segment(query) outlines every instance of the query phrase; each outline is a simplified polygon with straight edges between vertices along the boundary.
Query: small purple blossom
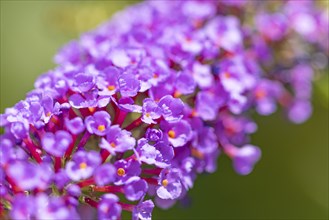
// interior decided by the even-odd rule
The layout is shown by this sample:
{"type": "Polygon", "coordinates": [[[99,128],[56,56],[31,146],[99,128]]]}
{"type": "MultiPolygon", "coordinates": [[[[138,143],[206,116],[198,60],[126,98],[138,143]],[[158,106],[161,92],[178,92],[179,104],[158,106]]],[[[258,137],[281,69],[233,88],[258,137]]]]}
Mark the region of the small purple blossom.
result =
{"type": "Polygon", "coordinates": [[[146,139],[149,139],[147,140],[157,142],[161,140],[162,140],[163,136],[163,133],[161,129],[150,129],[150,128],[146,130],[146,134],[145,135],[146,139]]]}
{"type": "Polygon", "coordinates": [[[174,152],[172,147],[168,144],[167,144],[162,141],[159,142],[154,145],[149,144],[147,140],[143,138],[138,141],[138,142],[136,150],[137,153],[140,161],[141,161],[148,164],[153,164],[161,168],[162,168],[166,167],[170,165],[170,162],[174,156],[174,152]]]}
{"type": "Polygon", "coordinates": [[[112,67],[108,67],[108,68],[104,70],[103,74],[100,75],[97,79],[96,86],[101,90],[99,93],[99,95],[106,96],[110,96],[115,94],[118,89],[119,85],[118,84],[118,78],[120,74],[120,70],[118,68],[112,67]]]}
{"type": "Polygon", "coordinates": [[[75,154],[74,155],[72,161],[69,161],[66,165],[66,172],[70,179],[74,181],[79,181],[77,180],[85,179],[91,177],[95,169],[100,165],[101,159],[98,153],[94,151],[87,152],[81,151],[80,151],[75,154]]]}
{"type": "Polygon", "coordinates": [[[124,192],[127,199],[131,201],[136,201],[142,198],[146,193],[148,189],[148,185],[146,181],[136,176],[130,179],[129,183],[126,184],[124,188],[124,192]]]}
{"type": "Polygon", "coordinates": [[[29,197],[22,194],[20,194],[15,197],[13,202],[11,211],[10,212],[10,217],[13,219],[32,219],[32,218],[35,214],[36,209],[34,199],[33,197],[29,197]]]}
{"type": "Polygon", "coordinates": [[[35,199],[35,201],[37,208],[35,214],[36,218],[39,219],[56,219],[71,220],[69,219],[79,220],[80,218],[76,211],[75,207],[67,206],[65,203],[64,199],[60,197],[49,197],[48,195],[44,194],[38,194],[35,199]]]}
{"type": "Polygon", "coordinates": [[[94,178],[97,185],[102,186],[111,183],[115,181],[116,171],[115,167],[111,164],[105,164],[100,166],[95,170],[94,174],[94,178]]]}
{"type": "Polygon", "coordinates": [[[89,116],[85,119],[85,126],[89,133],[94,134],[101,136],[103,136],[107,134],[109,130],[111,123],[111,118],[109,114],[107,112],[103,111],[99,111],[94,114],[95,115],[89,116]]]}
{"type": "Polygon", "coordinates": [[[157,103],[153,100],[149,98],[147,98],[143,100],[143,104],[142,113],[143,115],[141,120],[145,123],[150,124],[154,124],[157,122],[153,121],[160,118],[162,114],[162,110],[157,103]]]}
{"type": "Polygon", "coordinates": [[[161,127],[166,134],[167,134],[166,137],[167,137],[170,144],[174,147],[179,147],[183,146],[190,140],[192,133],[191,127],[189,123],[188,122],[184,120],[180,120],[179,122],[171,123],[163,123],[162,122],[161,127]]]}
{"type": "Polygon", "coordinates": [[[136,141],[132,136],[131,138],[131,133],[125,130],[123,130],[117,125],[113,125],[115,126],[112,126],[108,129],[106,139],[104,138],[101,140],[100,147],[107,150],[108,151],[112,154],[114,155],[118,152],[124,152],[128,150],[131,150],[135,145],[136,141]]]}
{"type": "Polygon", "coordinates": [[[236,172],[242,175],[247,175],[252,171],[255,164],[260,158],[261,154],[261,152],[259,148],[251,145],[245,145],[239,149],[235,149],[233,152],[233,165],[236,172]]]}
{"type": "Polygon", "coordinates": [[[102,220],[109,219],[117,219],[121,216],[121,212],[122,208],[121,207],[118,203],[119,199],[116,195],[112,194],[107,194],[103,195],[100,202],[98,206],[98,218],[102,220]]]}
{"type": "Polygon", "coordinates": [[[95,85],[95,81],[94,76],[86,73],[80,73],[76,75],[75,75],[72,82],[71,89],[74,91],[82,93],[90,91],[94,86],[95,85]]]}
{"type": "Polygon", "coordinates": [[[152,200],[148,200],[144,201],[135,206],[134,211],[133,209],[132,219],[135,220],[141,219],[142,220],[150,220],[152,217],[152,213],[154,206],[154,202],[153,204],[152,200]]]}
{"type": "Polygon", "coordinates": [[[44,135],[42,139],[42,143],[43,149],[49,153],[50,154],[54,156],[60,157],[64,155],[65,152],[72,142],[73,141],[71,136],[68,132],[64,131],[58,131],[54,134],[49,132],[44,135]]]}
{"type": "Polygon", "coordinates": [[[159,185],[157,189],[157,196],[158,196],[162,199],[175,199],[179,197],[181,195],[182,191],[182,185],[180,179],[180,172],[178,169],[174,169],[168,170],[169,169],[164,169],[161,173],[158,182],[159,185]]]}
{"type": "Polygon", "coordinates": [[[183,116],[183,110],[184,106],[183,102],[179,99],[176,99],[169,95],[167,95],[160,99],[158,106],[160,106],[162,110],[162,115],[166,121],[172,122],[180,120],[183,116]]]}
{"type": "Polygon", "coordinates": [[[119,160],[115,162],[114,165],[116,169],[116,175],[115,184],[118,185],[122,185],[126,183],[126,182],[130,182],[131,179],[140,175],[142,170],[141,169],[141,165],[138,161],[134,160],[128,160],[130,161],[123,160],[119,160]]]}
{"type": "Polygon", "coordinates": [[[72,134],[76,135],[81,133],[85,130],[85,126],[82,119],[80,117],[76,117],[70,120],[69,119],[65,120],[65,124],[67,128],[72,134]]]}
{"type": "Polygon", "coordinates": [[[132,97],[136,95],[140,89],[140,83],[138,79],[136,79],[135,75],[134,75],[131,73],[122,73],[124,74],[120,75],[118,80],[119,84],[120,92],[123,97],[132,97]]]}

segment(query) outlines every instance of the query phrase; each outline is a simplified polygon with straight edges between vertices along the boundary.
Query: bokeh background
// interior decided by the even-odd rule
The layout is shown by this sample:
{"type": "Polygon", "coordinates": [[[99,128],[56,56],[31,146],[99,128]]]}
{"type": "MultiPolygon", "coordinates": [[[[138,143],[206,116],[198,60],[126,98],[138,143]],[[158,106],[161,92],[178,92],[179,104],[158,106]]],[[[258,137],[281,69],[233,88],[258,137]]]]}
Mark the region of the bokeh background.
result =
{"type": "MultiPolygon", "coordinates": [[[[301,125],[294,125],[288,122],[280,111],[269,117],[255,116],[259,127],[258,132],[252,136],[252,143],[261,147],[264,155],[253,173],[247,176],[239,176],[233,171],[230,160],[224,156],[220,157],[218,163],[218,170],[215,174],[199,176],[194,187],[190,192],[190,201],[183,205],[178,203],[174,208],[165,211],[156,209],[153,214],[154,219],[313,219],[328,219],[328,129],[329,125],[328,116],[328,73],[321,78],[316,80],[314,88],[314,113],[310,120],[301,125]]],[[[0,65],[1,69],[0,110],[2,114],[5,108],[13,105],[25,97],[26,92],[32,89],[35,79],[42,73],[54,67],[52,59],[57,50],[70,40],[78,37],[80,33],[95,27],[101,22],[109,18],[115,12],[137,1],[5,1],[1,0],[1,14],[0,65]]]]}

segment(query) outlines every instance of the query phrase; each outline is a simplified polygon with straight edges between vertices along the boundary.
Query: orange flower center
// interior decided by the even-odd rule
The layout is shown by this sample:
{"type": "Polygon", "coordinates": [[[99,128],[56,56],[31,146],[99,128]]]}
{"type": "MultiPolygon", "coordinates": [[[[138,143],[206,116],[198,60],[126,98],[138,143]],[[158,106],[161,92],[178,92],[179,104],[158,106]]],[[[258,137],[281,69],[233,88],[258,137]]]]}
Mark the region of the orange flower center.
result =
{"type": "Polygon", "coordinates": [[[176,135],[175,131],[171,130],[169,131],[168,132],[168,136],[171,138],[175,138],[176,136],[176,135]]]}
{"type": "Polygon", "coordinates": [[[256,89],[255,95],[256,99],[261,99],[265,97],[266,95],[266,91],[265,91],[262,89],[258,89],[257,91],[256,89]]]}
{"type": "Polygon", "coordinates": [[[117,173],[119,176],[124,176],[125,174],[125,170],[122,168],[118,168],[117,173]]]}
{"type": "Polygon", "coordinates": [[[167,186],[169,182],[167,181],[169,180],[166,179],[162,180],[162,184],[165,188],[167,186]]]}
{"type": "Polygon", "coordinates": [[[192,148],[191,151],[192,156],[193,156],[199,159],[203,159],[204,158],[204,154],[198,150],[194,148],[192,148]]]}
{"type": "Polygon", "coordinates": [[[231,76],[231,74],[227,72],[226,71],[223,75],[224,78],[229,79],[231,76]]]}
{"type": "Polygon", "coordinates": [[[110,85],[106,88],[110,91],[111,91],[115,90],[115,86],[114,85],[110,85]]]}
{"type": "Polygon", "coordinates": [[[103,131],[105,130],[105,126],[103,125],[99,125],[97,129],[102,132],[103,131]]]}
{"type": "Polygon", "coordinates": [[[80,169],[86,169],[87,168],[87,164],[84,162],[83,162],[79,164],[80,169]]]}
{"type": "Polygon", "coordinates": [[[182,95],[179,91],[175,91],[173,96],[175,97],[173,98],[177,98],[181,96],[182,95]]]}
{"type": "Polygon", "coordinates": [[[110,144],[112,148],[115,148],[116,146],[117,145],[113,142],[110,143],[110,144]]]}

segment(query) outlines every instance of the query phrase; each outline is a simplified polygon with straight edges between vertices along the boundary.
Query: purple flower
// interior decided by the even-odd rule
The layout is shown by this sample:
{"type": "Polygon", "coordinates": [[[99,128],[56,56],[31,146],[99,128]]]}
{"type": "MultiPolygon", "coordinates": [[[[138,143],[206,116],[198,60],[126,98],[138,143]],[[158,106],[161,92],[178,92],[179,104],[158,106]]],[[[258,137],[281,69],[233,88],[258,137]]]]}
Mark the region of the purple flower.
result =
{"type": "Polygon", "coordinates": [[[111,154],[116,155],[116,152],[124,152],[128,150],[130,150],[134,148],[136,141],[134,137],[132,137],[130,132],[125,130],[123,130],[118,126],[120,125],[113,125],[115,126],[111,126],[107,131],[107,134],[106,139],[102,138],[100,145],[101,149],[105,149],[111,153],[111,154]]]}
{"type": "Polygon", "coordinates": [[[79,180],[88,178],[92,176],[95,169],[100,165],[101,161],[100,155],[97,152],[93,151],[86,152],[84,151],[77,151],[73,156],[72,161],[67,162],[66,167],[66,172],[70,179],[74,181],[79,181],[79,180]]]}
{"type": "Polygon", "coordinates": [[[254,90],[254,94],[256,103],[256,109],[258,113],[264,115],[268,115],[276,111],[276,100],[280,97],[282,93],[282,89],[280,85],[280,84],[277,83],[269,80],[262,80],[256,87],[254,90]]]}
{"type": "Polygon", "coordinates": [[[109,67],[103,71],[101,75],[98,76],[96,84],[99,89],[101,90],[99,93],[99,95],[106,96],[114,95],[118,90],[119,85],[118,84],[118,78],[120,74],[120,70],[117,68],[113,67],[109,67]]]}
{"type": "Polygon", "coordinates": [[[304,99],[306,100],[311,98],[312,92],[312,82],[314,73],[310,66],[303,64],[305,65],[299,65],[292,69],[291,72],[291,79],[293,88],[296,98],[300,99],[304,99]]]}
{"type": "Polygon", "coordinates": [[[85,119],[85,126],[89,133],[94,134],[101,136],[102,136],[106,135],[109,131],[109,130],[111,123],[111,118],[109,114],[105,111],[99,111],[94,114],[95,115],[89,116],[85,119]]]}
{"type": "Polygon", "coordinates": [[[75,208],[71,206],[67,206],[67,205],[62,197],[49,197],[48,195],[44,194],[38,194],[35,199],[35,203],[37,207],[36,214],[36,218],[39,219],[50,219],[75,220],[79,220],[80,218],[78,214],[77,213],[75,208]]]}
{"type": "Polygon", "coordinates": [[[156,206],[162,209],[166,210],[174,206],[177,201],[178,200],[170,199],[161,199],[160,197],[156,197],[155,200],[155,202],[156,206]]]}
{"type": "Polygon", "coordinates": [[[85,128],[85,126],[82,119],[80,117],[76,117],[70,120],[68,119],[65,120],[65,124],[67,128],[71,133],[75,135],[79,134],[83,132],[85,128]]]}
{"type": "Polygon", "coordinates": [[[213,85],[214,81],[213,75],[211,73],[211,69],[209,65],[203,65],[197,62],[195,63],[194,63],[192,68],[193,76],[195,81],[201,89],[205,89],[210,87],[213,85]]]}
{"type": "Polygon", "coordinates": [[[128,56],[127,51],[126,51],[122,49],[115,49],[111,51],[110,50],[109,58],[115,66],[123,68],[128,66],[131,62],[131,58],[128,56]]]}
{"type": "Polygon", "coordinates": [[[130,112],[141,113],[142,111],[142,107],[138,105],[135,104],[134,100],[130,97],[121,97],[118,102],[113,98],[114,99],[112,99],[115,104],[118,108],[124,112],[130,112]]]}
{"type": "Polygon", "coordinates": [[[175,83],[176,93],[186,95],[191,94],[195,91],[196,85],[195,81],[188,72],[181,72],[177,77],[175,83]]]}
{"type": "Polygon", "coordinates": [[[261,152],[259,148],[252,145],[246,145],[240,148],[236,148],[233,152],[233,164],[235,171],[239,174],[243,175],[247,175],[252,171],[255,164],[256,163],[257,163],[261,156],[261,152]]]}
{"type": "Polygon", "coordinates": [[[85,73],[80,73],[75,75],[72,82],[71,87],[72,90],[77,92],[82,93],[90,91],[94,86],[95,84],[95,80],[93,75],[85,73]]]}
{"type": "Polygon", "coordinates": [[[97,185],[102,186],[106,185],[107,184],[111,183],[115,181],[116,173],[116,168],[111,164],[105,164],[100,166],[95,170],[94,174],[94,178],[97,185]]]}
{"type": "Polygon", "coordinates": [[[171,96],[172,95],[168,95],[161,98],[158,104],[159,108],[160,106],[162,110],[162,115],[166,121],[170,122],[174,122],[180,120],[183,116],[183,110],[184,106],[183,102],[179,99],[176,99],[171,96]]]}
{"type": "Polygon", "coordinates": [[[18,194],[20,195],[15,196],[12,204],[12,208],[10,212],[10,217],[13,219],[33,219],[36,210],[34,198],[33,196],[27,196],[22,194],[18,194]]]}
{"type": "Polygon", "coordinates": [[[21,120],[23,121],[14,121],[14,122],[10,124],[10,130],[13,135],[18,139],[22,139],[27,137],[29,127],[25,120],[21,120]]]}
{"type": "Polygon", "coordinates": [[[138,141],[138,142],[136,150],[139,160],[145,163],[149,164],[153,164],[161,168],[168,167],[170,164],[170,162],[174,156],[174,152],[172,147],[162,141],[159,142],[154,145],[149,144],[147,140],[143,138],[138,141]]]}
{"type": "Polygon", "coordinates": [[[81,194],[81,190],[79,186],[75,184],[71,184],[67,187],[67,191],[69,195],[75,197],[79,197],[81,194]]]}
{"type": "Polygon", "coordinates": [[[154,202],[153,204],[152,200],[146,200],[136,205],[133,211],[132,218],[134,220],[139,220],[137,219],[146,220],[151,220],[152,216],[152,212],[154,207],[154,202]]]}
{"type": "Polygon", "coordinates": [[[107,194],[103,195],[100,202],[98,206],[98,217],[100,220],[113,219],[119,219],[121,215],[121,211],[122,209],[120,205],[118,203],[119,199],[116,195],[112,194],[107,194]]]}
{"type": "Polygon", "coordinates": [[[134,75],[131,73],[124,73],[120,75],[118,80],[119,84],[120,92],[123,97],[135,97],[140,89],[140,83],[138,79],[136,79],[135,75],[134,75]]]}
{"type": "Polygon", "coordinates": [[[129,181],[134,177],[139,176],[141,173],[141,165],[138,161],[134,160],[128,160],[130,161],[123,160],[119,160],[115,162],[114,165],[116,169],[116,177],[115,184],[118,185],[122,185],[129,181]]]}
{"type": "Polygon", "coordinates": [[[226,114],[222,116],[223,120],[219,122],[215,128],[217,137],[220,140],[226,139],[231,143],[237,145],[242,145],[248,143],[250,139],[249,135],[253,133],[257,130],[257,125],[247,117],[238,117],[228,114],[226,114]]]}
{"type": "Polygon", "coordinates": [[[110,97],[106,96],[99,96],[98,91],[96,89],[80,94],[74,94],[70,96],[69,101],[70,105],[75,108],[79,109],[84,108],[95,107],[99,107],[101,108],[106,106],[110,101],[111,100],[110,97]]]}
{"type": "Polygon", "coordinates": [[[72,41],[64,47],[60,49],[60,50],[57,54],[54,59],[57,64],[72,63],[78,63],[80,60],[80,52],[81,48],[78,41],[72,41]]]}
{"type": "Polygon", "coordinates": [[[59,189],[63,189],[70,181],[70,179],[67,174],[65,170],[64,169],[60,169],[54,176],[53,179],[54,179],[54,183],[59,189]]]}
{"type": "Polygon", "coordinates": [[[189,123],[188,122],[184,120],[180,120],[179,122],[171,123],[161,123],[161,127],[163,130],[167,135],[166,136],[173,147],[179,147],[183,146],[190,140],[192,133],[191,127],[189,123]]]}
{"type": "Polygon", "coordinates": [[[148,189],[148,185],[146,181],[136,176],[130,179],[124,187],[124,192],[127,199],[131,201],[136,201],[141,199],[146,193],[148,189]]]}
{"type": "Polygon", "coordinates": [[[149,140],[150,141],[157,142],[161,140],[162,140],[163,136],[162,130],[158,129],[152,129],[148,128],[146,131],[145,136],[145,138],[149,140]]]}
{"type": "Polygon", "coordinates": [[[64,155],[67,149],[73,141],[71,135],[67,132],[62,130],[60,130],[55,133],[55,134],[49,132],[45,134],[44,135],[42,138],[42,146],[45,151],[50,154],[54,156],[61,157],[64,155]]]}
{"type": "Polygon", "coordinates": [[[283,108],[292,122],[299,123],[305,121],[312,112],[311,101],[312,81],[315,69],[324,70],[326,63],[328,26],[329,20],[324,11],[317,9],[312,1],[281,1],[274,5],[252,1],[192,1],[148,1],[129,8],[95,30],[82,35],[79,41],[73,41],[61,50],[55,58],[59,65],[38,78],[35,83],[35,89],[27,94],[26,98],[0,115],[1,136],[0,153],[0,174],[1,216],[17,219],[79,219],[77,211],[85,218],[94,218],[96,211],[87,207],[98,207],[98,219],[120,219],[122,210],[132,212],[132,219],[151,219],[151,213],[154,206],[152,200],[143,201],[146,196],[152,198],[158,207],[166,209],[185,198],[200,173],[215,172],[219,155],[223,153],[230,157],[237,174],[248,175],[261,157],[260,149],[250,144],[250,134],[254,133],[257,127],[250,117],[254,111],[262,115],[272,114],[278,107],[283,108]],[[281,49],[288,45],[293,50],[287,51],[281,49]],[[247,11],[250,17],[241,16],[247,11]],[[23,196],[25,190],[30,196],[23,196]]]}
{"type": "Polygon", "coordinates": [[[192,121],[192,125],[194,132],[192,142],[192,146],[193,146],[199,151],[203,153],[211,153],[215,151],[218,147],[218,142],[214,129],[210,127],[203,125],[202,121],[201,121],[197,118],[192,121]]]}
{"type": "Polygon", "coordinates": [[[211,20],[211,21],[206,24],[205,30],[206,34],[213,43],[224,49],[228,51],[236,51],[241,48],[242,48],[242,36],[241,31],[239,27],[239,22],[237,18],[232,16],[216,16],[216,17],[211,20]]]}
{"type": "Polygon", "coordinates": [[[142,117],[142,119],[141,119],[144,123],[151,124],[156,124],[156,121],[153,121],[160,118],[162,113],[162,110],[157,103],[153,100],[149,98],[147,98],[143,100],[142,117]]]}
{"type": "Polygon", "coordinates": [[[12,163],[11,163],[7,170],[8,176],[14,181],[17,186],[24,190],[32,190],[39,187],[39,188],[43,188],[49,184],[51,177],[53,174],[51,170],[45,165],[41,166],[37,166],[37,165],[30,162],[24,161],[16,161],[12,163]]]}
{"type": "Polygon", "coordinates": [[[174,168],[175,169],[164,169],[160,174],[160,176],[158,180],[158,187],[156,191],[158,197],[162,199],[175,199],[179,197],[181,195],[182,191],[182,185],[180,180],[181,176],[180,172],[179,170],[174,168]]]}
{"type": "Polygon", "coordinates": [[[288,110],[288,116],[291,121],[295,123],[302,123],[308,119],[311,116],[312,112],[312,107],[310,102],[309,101],[299,100],[294,101],[288,110]]]}
{"type": "Polygon", "coordinates": [[[0,165],[4,167],[5,167],[10,164],[10,162],[14,161],[15,160],[25,160],[29,157],[26,153],[22,148],[16,148],[15,145],[15,139],[13,139],[13,136],[9,133],[7,133],[0,136],[0,165]]]}
{"type": "MultiPolygon", "coordinates": [[[[44,122],[47,124],[52,116],[52,115],[56,115],[60,114],[60,105],[57,101],[54,105],[54,100],[50,97],[49,96],[45,96],[41,101],[41,105],[43,108],[43,113],[44,111],[43,118],[44,122]]],[[[34,106],[31,102],[31,106],[30,108],[33,115],[38,115],[39,109],[38,110],[38,104],[34,104],[34,106]],[[35,108],[36,106],[37,108],[35,108]]]]}
{"type": "Polygon", "coordinates": [[[218,111],[222,104],[224,100],[226,94],[222,92],[218,94],[209,91],[202,91],[197,94],[196,107],[196,111],[197,115],[201,117],[202,119],[207,121],[216,119],[217,115],[218,115],[218,111]]]}
{"type": "Polygon", "coordinates": [[[266,39],[272,40],[275,41],[281,40],[286,34],[287,28],[287,18],[281,13],[269,14],[261,13],[256,16],[256,23],[258,28],[262,35],[264,35],[266,39]]]}

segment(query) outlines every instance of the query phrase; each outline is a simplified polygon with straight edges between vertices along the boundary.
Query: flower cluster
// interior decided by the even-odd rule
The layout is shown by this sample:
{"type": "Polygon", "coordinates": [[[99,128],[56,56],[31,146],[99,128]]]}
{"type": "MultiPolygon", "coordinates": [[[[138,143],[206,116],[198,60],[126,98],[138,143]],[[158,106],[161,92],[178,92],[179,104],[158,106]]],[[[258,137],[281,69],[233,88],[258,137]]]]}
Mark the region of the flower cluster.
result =
{"type": "Polygon", "coordinates": [[[301,123],[310,116],[312,109],[309,101],[312,89],[313,67],[324,68],[325,64],[320,58],[328,54],[328,15],[317,9],[312,1],[241,1],[150,1],[133,6],[115,15],[113,19],[91,32],[82,35],[79,40],[70,42],[55,57],[57,67],[41,76],[35,81],[35,88],[21,101],[1,115],[1,127],[5,128],[1,138],[0,159],[0,215],[8,215],[13,219],[78,219],[93,214],[96,207],[98,219],[119,219],[123,211],[132,212],[132,219],[150,219],[153,206],[168,208],[184,197],[193,184],[198,174],[215,171],[218,156],[222,153],[231,158],[235,171],[243,176],[249,174],[261,155],[260,149],[249,143],[249,135],[256,131],[257,126],[249,116],[254,110],[261,115],[270,115],[281,105],[292,122],[301,123]],[[311,58],[311,53],[319,59],[311,58]]]}

